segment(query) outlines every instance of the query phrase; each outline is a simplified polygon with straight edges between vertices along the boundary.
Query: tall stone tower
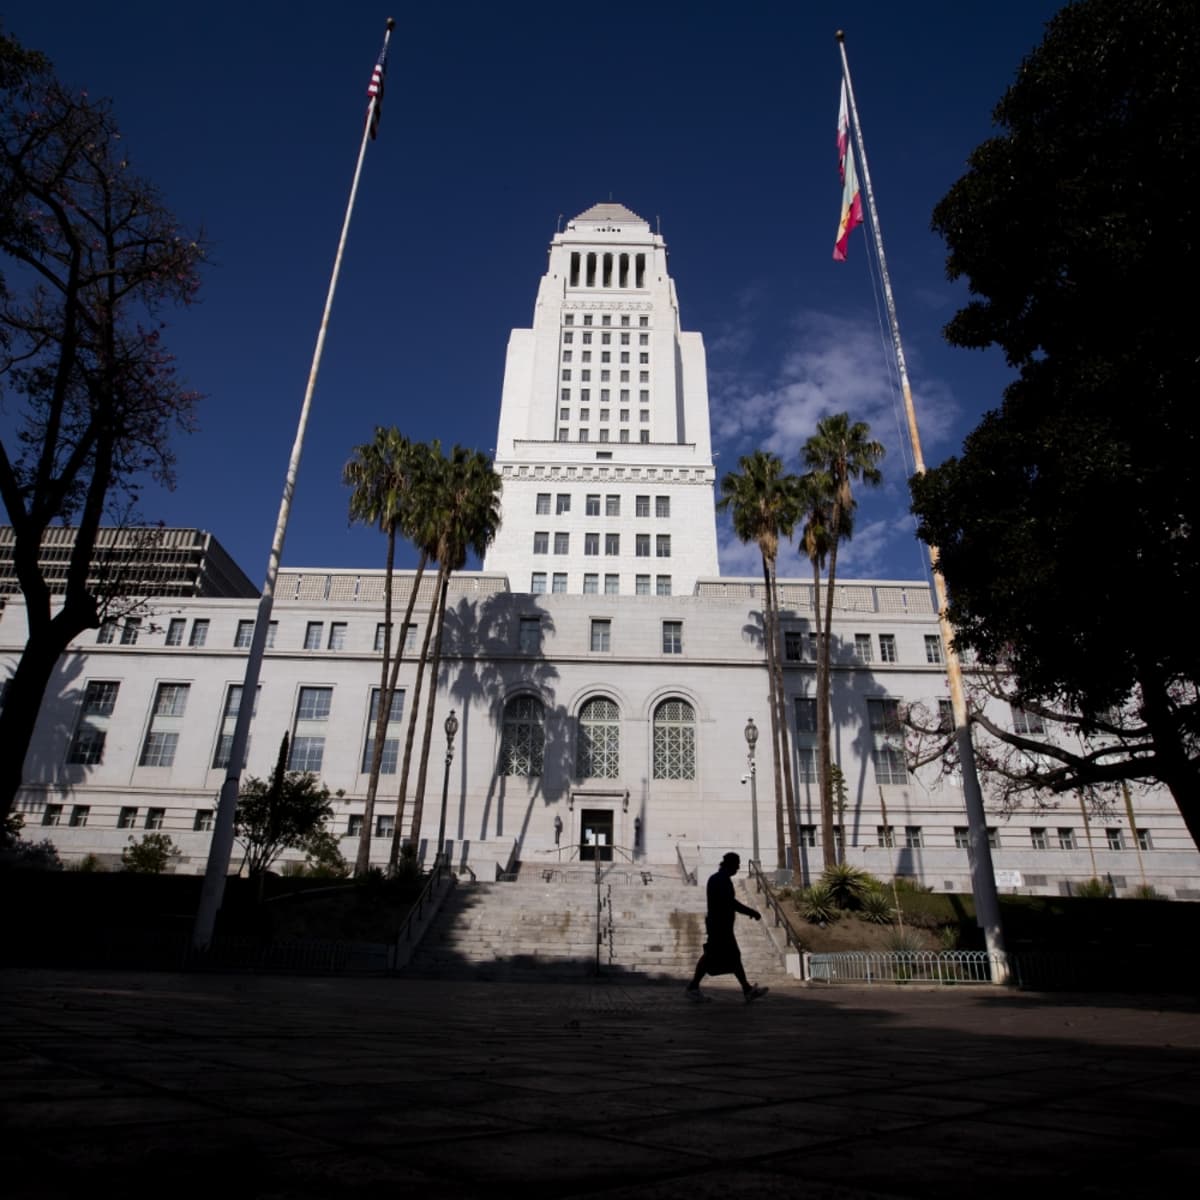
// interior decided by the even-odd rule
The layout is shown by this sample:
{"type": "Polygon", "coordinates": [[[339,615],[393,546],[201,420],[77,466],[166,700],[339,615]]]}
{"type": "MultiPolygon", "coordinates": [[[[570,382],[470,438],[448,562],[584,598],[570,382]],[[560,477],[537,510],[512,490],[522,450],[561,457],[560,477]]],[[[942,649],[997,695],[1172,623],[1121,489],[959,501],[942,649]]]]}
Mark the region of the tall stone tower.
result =
{"type": "Polygon", "coordinates": [[[705,355],[701,335],[681,331],[675,287],[668,273],[665,243],[642,218],[618,203],[601,203],[579,215],[551,240],[548,268],[539,285],[532,328],[512,330],[507,353],[495,462],[503,481],[503,525],[484,562],[485,570],[507,573],[512,591],[619,594],[691,594],[698,578],[717,576],[718,568],[705,355]]]}

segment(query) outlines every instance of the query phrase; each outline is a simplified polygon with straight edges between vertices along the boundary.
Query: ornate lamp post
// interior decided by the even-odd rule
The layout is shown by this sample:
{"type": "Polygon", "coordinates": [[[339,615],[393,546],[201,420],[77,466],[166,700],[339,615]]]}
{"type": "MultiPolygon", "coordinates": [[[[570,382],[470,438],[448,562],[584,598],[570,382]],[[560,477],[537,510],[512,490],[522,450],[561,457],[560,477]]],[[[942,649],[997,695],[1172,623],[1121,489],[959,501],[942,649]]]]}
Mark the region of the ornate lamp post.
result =
{"type": "Polygon", "coordinates": [[[751,794],[753,851],[753,859],[761,867],[756,782],[756,767],[755,748],[759,736],[759,732],[751,716],[744,730],[744,735],[748,750],[747,754],[751,794]]]}
{"type": "Polygon", "coordinates": [[[441,807],[436,860],[443,858],[444,853],[447,802],[449,775],[453,756],[453,742],[459,727],[459,723],[452,709],[443,724],[447,742],[444,777],[441,802],[441,807]]]}

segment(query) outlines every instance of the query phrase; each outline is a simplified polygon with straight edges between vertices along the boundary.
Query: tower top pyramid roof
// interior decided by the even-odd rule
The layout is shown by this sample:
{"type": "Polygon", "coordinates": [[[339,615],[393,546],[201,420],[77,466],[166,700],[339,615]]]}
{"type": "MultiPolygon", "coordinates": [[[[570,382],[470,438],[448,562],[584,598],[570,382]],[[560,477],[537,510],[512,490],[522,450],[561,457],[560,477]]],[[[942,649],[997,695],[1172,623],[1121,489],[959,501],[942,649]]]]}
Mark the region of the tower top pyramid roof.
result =
{"type": "Polygon", "coordinates": [[[648,226],[644,218],[633,212],[622,204],[613,202],[597,203],[573,219],[577,222],[582,221],[590,222],[635,221],[648,226]]]}

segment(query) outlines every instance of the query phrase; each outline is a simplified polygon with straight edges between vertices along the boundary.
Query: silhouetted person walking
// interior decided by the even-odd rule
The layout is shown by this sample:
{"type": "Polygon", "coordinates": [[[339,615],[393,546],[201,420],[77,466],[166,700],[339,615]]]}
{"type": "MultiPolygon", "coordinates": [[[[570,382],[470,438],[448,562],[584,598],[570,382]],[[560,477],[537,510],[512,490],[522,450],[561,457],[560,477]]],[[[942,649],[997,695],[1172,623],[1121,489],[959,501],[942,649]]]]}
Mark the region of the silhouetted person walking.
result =
{"type": "Polygon", "coordinates": [[[731,852],[724,856],[718,869],[707,881],[707,913],[705,918],[707,939],[692,980],[684,993],[690,1000],[700,1002],[710,998],[700,991],[700,983],[705,975],[734,974],[742,988],[745,1001],[750,1002],[766,994],[769,988],[750,984],[746,977],[734,931],[735,915],[739,913],[761,921],[761,913],[736,901],[732,879],[740,867],[740,856],[731,852]]]}

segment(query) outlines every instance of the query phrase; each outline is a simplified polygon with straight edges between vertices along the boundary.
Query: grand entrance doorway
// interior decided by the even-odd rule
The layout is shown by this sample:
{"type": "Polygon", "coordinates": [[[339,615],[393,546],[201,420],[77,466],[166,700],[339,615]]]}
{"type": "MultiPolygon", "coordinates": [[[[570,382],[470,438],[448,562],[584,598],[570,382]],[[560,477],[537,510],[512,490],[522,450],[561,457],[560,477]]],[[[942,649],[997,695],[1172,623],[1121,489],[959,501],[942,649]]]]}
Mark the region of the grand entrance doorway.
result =
{"type": "Polygon", "coordinates": [[[580,816],[580,837],[579,856],[581,861],[612,861],[613,855],[614,813],[610,810],[582,809],[580,816]]]}

